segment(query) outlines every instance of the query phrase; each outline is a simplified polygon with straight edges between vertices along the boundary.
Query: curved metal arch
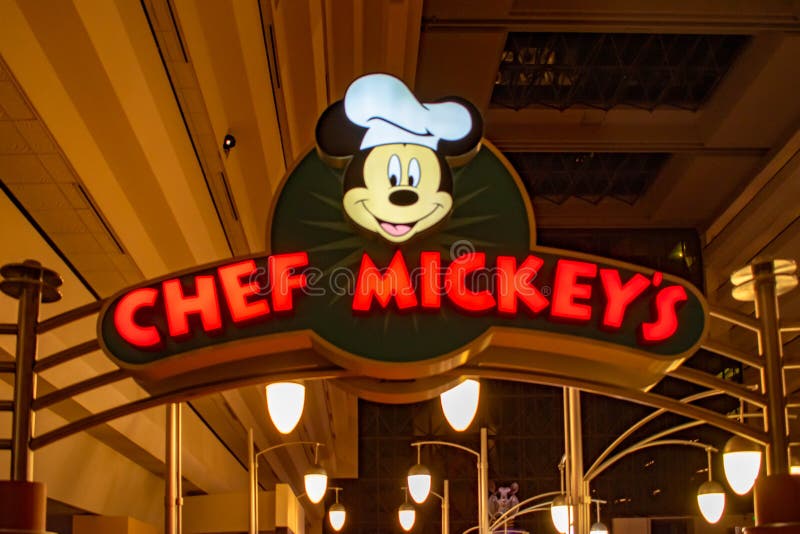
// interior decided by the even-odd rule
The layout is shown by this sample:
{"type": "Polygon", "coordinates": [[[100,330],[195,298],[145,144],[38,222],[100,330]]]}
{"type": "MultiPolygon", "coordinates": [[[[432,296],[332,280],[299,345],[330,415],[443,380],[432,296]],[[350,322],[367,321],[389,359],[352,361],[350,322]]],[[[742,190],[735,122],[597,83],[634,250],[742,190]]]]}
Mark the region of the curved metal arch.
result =
{"type": "MultiPolygon", "coordinates": [[[[768,439],[766,433],[730,420],[721,414],[689,404],[695,400],[721,394],[729,395],[763,407],[763,395],[748,391],[710,376],[700,376],[699,372],[679,369],[672,373],[674,377],[703,385],[712,389],[680,400],[645,392],[551,374],[494,368],[490,365],[483,364],[472,366],[468,365],[457,368],[442,375],[455,377],[466,375],[548,385],[558,387],[566,386],[657,408],[654,412],[632,427],[617,439],[591,467],[596,468],[621,442],[646,423],[666,412],[671,412],[714,426],[764,445],[768,439]]],[[[150,397],[96,413],[31,439],[31,448],[36,449],[96,425],[164,403],[184,400],[227,389],[278,379],[356,378],[358,373],[345,370],[323,358],[324,362],[312,369],[264,373],[228,378],[196,386],[182,387],[178,384],[172,384],[165,389],[154,391],[150,397]]],[[[116,372],[90,378],[34,401],[34,409],[40,409],[77,394],[93,390],[128,376],[124,369],[116,372]]],[[[43,333],[97,313],[104,301],[96,301],[61,314],[37,324],[37,333],[43,333]]],[[[98,349],[97,340],[90,340],[44,358],[36,363],[35,372],[54,367],[98,349]]],[[[758,368],[764,367],[760,359],[708,339],[702,346],[706,349],[758,368]]],[[[750,317],[724,310],[711,309],[711,317],[751,330],[756,326],[750,317]]]]}
{"type": "Polygon", "coordinates": [[[622,451],[599,466],[593,476],[585,481],[589,482],[598,476],[604,471],[618,461],[628,455],[652,447],[674,445],[700,448],[708,451],[717,452],[719,451],[715,448],[705,444],[684,440],[672,440],[662,440],[646,441],[638,443],[622,451]]]}
{"type": "Polygon", "coordinates": [[[479,366],[471,366],[467,365],[447,373],[450,375],[471,376],[502,380],[533,383],[558,387],[572,387],[588,392],[629,401],[656,408],[662,408],[668,411],[693,419],[700,420],[734,434],[738,435],[762,445],[767,445],[768,441],[767,433],[731,420],[725,416],[707,409],[683,403],[679,400],[655,394],[632,390],[560,376],[551,375],[543,373],[491,368],[479,366]]]}
{"type": "Polygon", "coordinates": [[[102,411],[62,426],[31,439],[30,448],[35,450],[77,433],[121,417],[164,404],[174,402],[181,402],[212,393],[249,385],[253,385],[271,381],[327,379],[350,376],[351,372],[332,366],[327,368],[323,368],[307,371],[289,371],[281,373],[267,374],[260,374],[242,378],[231,379],[208,383],[198,387],[168,391],[102,411]]]}
{"type": "MultiPolygon", "coordinates": [[[[644,417],[635,423],[619,436],[601,453],[592,465],[587,471],[587,474],[591,472],[623,442],[634,433],[648,423],[660,416],[669,412],[665,408],[660,408],[644,417]]],[[[716,391],[705,391],[697,394],[685,397],[679,401],[684,403],[688,403],[718,395],[723,393],[716,391]]]]}

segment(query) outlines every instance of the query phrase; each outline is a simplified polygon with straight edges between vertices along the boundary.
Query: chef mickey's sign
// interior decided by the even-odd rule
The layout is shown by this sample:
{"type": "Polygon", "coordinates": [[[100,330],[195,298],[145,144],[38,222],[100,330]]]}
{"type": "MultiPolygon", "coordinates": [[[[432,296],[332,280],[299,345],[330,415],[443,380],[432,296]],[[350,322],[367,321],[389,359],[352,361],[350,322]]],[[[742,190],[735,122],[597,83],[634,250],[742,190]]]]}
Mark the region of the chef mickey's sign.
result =
{"type": "Polygon", "coordinates": [[[499,331],[521,349],[541,347],[543,338],[552,343],[580,341],[583,350],[618,348],[620,352],[657,360],[681,360],[697,349],[706,332],[706,306],[699,291],[683,280],[655,271],[579,253],[535,246],[535,227],[529,201],[516,173],[499,153],[484,140],[482,118],[474,106],[460,97],[421,103],[398,78],[376,73],[353,81],[344,98],[330,106],[317,121],[316,146],[288,174],[276,196],[268,229],[268,253],[215,263],[140,284],[114,296],[102,311],[98,327],[104,349],[121,365],[145,375],[148,368],[181,358],[179,368],[187,371],[214,364],[214,347],[258,339],[265,353],[279,352],[288,339],[307,338],[346,365],[350,362],[377,378],[421,377],[432,372],[425,362],[436,362],[439,370],[456,366],[490,346],[499,331]]]}

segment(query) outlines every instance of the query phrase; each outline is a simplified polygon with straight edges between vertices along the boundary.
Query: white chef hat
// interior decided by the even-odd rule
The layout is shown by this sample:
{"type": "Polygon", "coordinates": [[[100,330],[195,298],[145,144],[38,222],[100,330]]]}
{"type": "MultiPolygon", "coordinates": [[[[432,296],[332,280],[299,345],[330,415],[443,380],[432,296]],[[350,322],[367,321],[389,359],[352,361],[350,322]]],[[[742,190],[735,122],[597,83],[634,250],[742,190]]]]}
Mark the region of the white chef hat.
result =
{"type": "Polygon", "coordinates": [[[402,143],[424,145],[436,151],[440,140],[459,140],[468,135],[472,128],[472,118],[466,107],[456,102],[420,103],[402,81],[390,75],[384,74],[370,74],[357,79],[349,86],[344,99],[345,112],[349,120],[355,124],[368,129],[364,136],[360,147],[362,150],[385,144],[402,143]]]}

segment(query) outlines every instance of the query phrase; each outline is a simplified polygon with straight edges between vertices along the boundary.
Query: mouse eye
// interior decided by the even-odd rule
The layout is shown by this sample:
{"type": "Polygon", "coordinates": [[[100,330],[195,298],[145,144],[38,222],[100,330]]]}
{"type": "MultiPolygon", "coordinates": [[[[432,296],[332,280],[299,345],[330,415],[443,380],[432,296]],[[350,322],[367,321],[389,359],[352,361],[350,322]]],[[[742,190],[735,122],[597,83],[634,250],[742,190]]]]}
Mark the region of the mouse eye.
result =
{"type": "Polygon", "coordinates": [[[421,171],[419,162],[416,158],[412,158],[409,164],[408,172],[409,180],[409,184],[413,187],[418,187],[420,181],[421,171]]]}
{"type": "Polygon", "coordinates": [[[389,160],[388,167],[388,178],[390,183],[392,187],[398,186],[400,184],[401,176],[401,165],[399,157],[394,153],[389,160]]]}

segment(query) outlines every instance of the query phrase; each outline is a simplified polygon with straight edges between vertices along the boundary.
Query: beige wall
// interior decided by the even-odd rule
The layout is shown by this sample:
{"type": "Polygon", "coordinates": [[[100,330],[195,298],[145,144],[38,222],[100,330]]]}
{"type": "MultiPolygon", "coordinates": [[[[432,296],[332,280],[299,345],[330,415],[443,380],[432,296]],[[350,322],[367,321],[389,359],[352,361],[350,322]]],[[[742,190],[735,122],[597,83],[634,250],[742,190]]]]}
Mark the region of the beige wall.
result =
{"type": "MultiPolygon", "coordinates": [[[[247,492],[230,493],[185,497],[183,511],[183,534],[234,532],[244,532],[248,530],[248,508],[249,496],[247,492]]],[[[259,531],[274,530],[275,526],[275,508],[276,500],[274,491],[259,492],[259,531]]]]}
{"type": "Polygon", "coordinates": [[[84,516],[73,516],[73,534],[156,534],[160,531],[154,526],[129,517],[84,516]]]}

